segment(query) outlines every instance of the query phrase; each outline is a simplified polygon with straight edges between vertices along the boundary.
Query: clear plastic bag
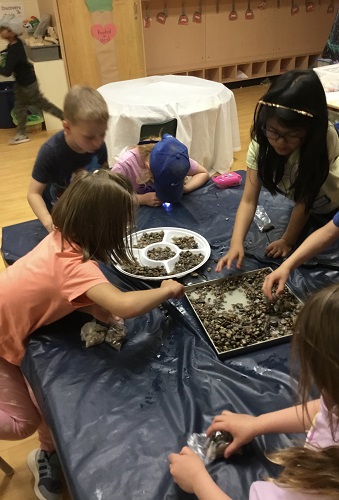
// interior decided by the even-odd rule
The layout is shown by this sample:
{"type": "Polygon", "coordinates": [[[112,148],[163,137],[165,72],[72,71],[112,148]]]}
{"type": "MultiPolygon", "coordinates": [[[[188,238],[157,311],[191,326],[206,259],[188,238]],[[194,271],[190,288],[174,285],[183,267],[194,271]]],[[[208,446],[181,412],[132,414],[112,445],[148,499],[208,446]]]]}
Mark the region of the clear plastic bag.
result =
{"type": "Polygon", "coordinates": [[[233,438],[229,432],[221,431],[216,431],[213,435],[208,437],[205,433],[197,434],[199,433],[194,433],[188,436],[187,443],[190,449],[193,451],[201,458],[205,465],[208,465],[218,458],[224,457],[224,452],[228,445],[232,442],[233,438]]]}
{"type": "Polygon", "coordinates": [[[127,330],[124,324],[123,320],[120,320],[115,322],[110,326],[108,330],[104,341],[117,350],[120,351],[122,345],[125,338],[127,334],[127,330]]]}
{"type": "Polygon", "coordinates": [[[108,327],[98,324],[94,319],[90,322],[86,323],[82,326],[80,335],[82,340],[85,342],[86,347],[89,347],[103,343],[104,341],[110,345],[110,346],[119,351],[128,332],[126,328],[122,319],[116,321],[108,327]]]}
{"type": "Polygon", "coordinates": [[[257,226],[258,227],[260,232],[267,232],[271,230],[275,227],[271,222],[271,221],[268,215],[265,210],[264,206],[260,205],[258,205],[255,212],[254,221],[257,226]]]}
{"type": "Polygon", "coordinates": [[[98,325],[94,319],[90,322],[86,323],[82,326],[80,336],[81,336],[81,340],[85,341],[86,347],[90,347],[102,343],[105,339],[107,331],[107,327],[105,327],[99,324],[98,325]]]}

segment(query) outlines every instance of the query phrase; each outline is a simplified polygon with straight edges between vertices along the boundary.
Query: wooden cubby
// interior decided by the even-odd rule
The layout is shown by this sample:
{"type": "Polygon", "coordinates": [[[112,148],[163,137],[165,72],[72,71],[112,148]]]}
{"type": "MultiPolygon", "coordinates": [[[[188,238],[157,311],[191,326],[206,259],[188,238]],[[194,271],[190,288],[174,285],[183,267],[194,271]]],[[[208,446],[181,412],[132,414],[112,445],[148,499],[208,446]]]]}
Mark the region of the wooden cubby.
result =
{"type": "Polygon", "coordinates": [[[231,81],[236,80],[237,74],[237,69],[236,65],[232,65],[230,66],[226,66],[221,68],[221,72],[222,78],[221,80],[223,83],[231,81]]]}
{"type": "Polygon", "coordinates": [[[209,68],[205,69],[205,78],[212,81],[219,82],[220,82],[220,68],[218,67],[214,68],[209,68]]]}
{"type": "Polygon", "coordinates": [[[200,3],[201,9],[201,23],[193,23],[193,15],[198,9],[199,2],[195,0],[185,0],[185,14],[188,19],[188,24],[183,26],[178,23],[183,8],[181,0],[168,0],[166,4],[167,16],[165,24],[157,23],[157,14],[165,9],[163,0],[142,0],[143,18],[149,16],[152,20],[150,27],[144,29],[144,45],[147,76],[162,74],[183,74],[196,76],[224,83],[275,76],[295,68],[304,69],[313,66],[316,60],[321,54],[325,45],[335,18],[335,13],[331,14],[327,13],[327,4],[323,2],[316,2],[314,11],[307,13],[305,8],[300,7],[298,15],[291,16],[291,0],[280,0],[279,5],[275,2],[267,2],[265,10],[259,10],[256,4],[251,5],[255,17],[250,20],[245,18],[245,13],[248,6],[247,0],[236,0],[237,20],[230,21],[229,16],[232,6],[232,0],[224,0],[216,4],[214,0],[204,0],[200,3]]]}
{"type": "Polygon", "coordinates": [[[172,72],[176,75],[186,75],[199,77],[218,82],[225,83],[272,76],[276,76],[292,69],[305,69],[312,66],[320,54],[313,54],[309,55],[303,55],[291,58],[257,61],[250,63],[244,63],[225,66],[217,68],[216,67],[182,72],[172,72]]]}
{"type": "Polygon", "coordinates": [[[289,58],[284,58],[280,60],[280,72],[286,72],[291,70],[295,68],[295,58],[293,57],[287,57],[289,58]]]}
{"type": "Polygon", "coordinates": [[[311,64],[310,63],[310,58],[307,56],[299,56],[295,58],[295,68],[298,69],[306,69],[312,65],[313,64],[313,60],[311,64]]]}
{"type": "Polygon", "coordinates": [[[266,61],[266,74],[267,76],[276,75],[280,73],[280,60],[278,59],[273,59],[275,60],[270,60],[266,61]]]}

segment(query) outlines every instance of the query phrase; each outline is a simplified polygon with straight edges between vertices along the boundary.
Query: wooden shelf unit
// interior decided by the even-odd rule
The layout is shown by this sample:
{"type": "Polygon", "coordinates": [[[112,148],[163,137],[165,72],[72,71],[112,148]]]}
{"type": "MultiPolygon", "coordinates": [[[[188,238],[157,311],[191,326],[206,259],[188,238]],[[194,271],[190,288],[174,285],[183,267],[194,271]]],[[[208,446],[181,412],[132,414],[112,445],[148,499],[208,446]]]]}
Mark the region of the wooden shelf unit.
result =
{"type": "Polygon", "coordinates": [[[293,57],[278,59],[257,61],[245,63],[228,65],[224,66],[189,70],[171,73],[176,75],[193,76],[206,79],[217,82],[225,83],[245,81],[251,79],[262,78],[272,76],[276,76],[292,69],[306,69],[313,66],[316,60],[321,55],[318,53],[316,54],[304,55],[293,57]]]}
{"type": "Polygon", "coordinates": [[[151,19],[147,27],[143,28],[146,68],[147,76],[162,74],[192,75],[223,83],[274,76],[295,68],[304,69],[311,67],[322,52],[331,30],[336,14],[327,12],[328,5],[324,2],[314,2],[314,12],[306,12],[306,7],[300,7],[298,15],[292,15],[290,0],[279,0],[279,2],[267,2],[265,10],[259,10],[258,5],[253,2],[251,7],[254,14],[254,19],[246,19],[247,0],[237,0],[235,4],[238,17],[233,21],[228,18],[232,8],[232,0],[204,0],[200,3],[196,0],[185,0],[184,4],[179,0],[167,0],[166,4],[167,16],[164,24],[157,22],[157,14],[165,9],[163,0],[142,0],[142,17],[151,19]],[[200,5],[201,23],[194,23],[194,14],[200,5]],[[184,14],[188,17],[187,25],[180,25],[179,18],[184,14]]]}

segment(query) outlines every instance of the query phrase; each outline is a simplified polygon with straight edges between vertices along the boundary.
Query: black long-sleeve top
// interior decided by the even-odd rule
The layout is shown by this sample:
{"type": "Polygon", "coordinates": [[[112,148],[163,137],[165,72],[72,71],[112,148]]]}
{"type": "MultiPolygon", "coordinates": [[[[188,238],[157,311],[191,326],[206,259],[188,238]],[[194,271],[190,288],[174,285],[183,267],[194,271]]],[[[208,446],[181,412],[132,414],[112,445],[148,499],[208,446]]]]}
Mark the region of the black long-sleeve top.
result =
{"type": "Polygon", "coordinates": [[[13,74],[16,80],[17,84],[26,87],[30,85],[36,81],[36,77],[34,69],[32,64],[28,62],[27,56],[22,41],[18,38],[14,44],[9,44],[5,50],[0,53],[6,53],[5,66],[0,68],[0,74],[7,77],[13,74]]]}

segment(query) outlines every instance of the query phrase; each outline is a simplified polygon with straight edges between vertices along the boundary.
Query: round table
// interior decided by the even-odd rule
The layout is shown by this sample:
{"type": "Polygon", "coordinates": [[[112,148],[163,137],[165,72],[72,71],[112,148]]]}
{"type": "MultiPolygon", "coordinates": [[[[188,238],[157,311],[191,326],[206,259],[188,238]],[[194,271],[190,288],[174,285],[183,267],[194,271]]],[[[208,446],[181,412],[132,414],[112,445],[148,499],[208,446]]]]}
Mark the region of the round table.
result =
{"type": "Polygon", "coordinates": [[[212,173],[217,171],[223,173],[229,170],[233,162],[233,152],[240,150],[240,141],[237,111],[233,93],[227,88],[223,84],[191,76],[165,75],[167,76],[155,76],[106,84],[98,89],[108,105],[110,117],[109,125],[106,137],[110,165],[114,164],[116,158],[130,147],[139,143],[141,124],[163,122],[172,118],[177,118],[178,122],[176,137],[188,147],[190,156],[212,173]]]}

